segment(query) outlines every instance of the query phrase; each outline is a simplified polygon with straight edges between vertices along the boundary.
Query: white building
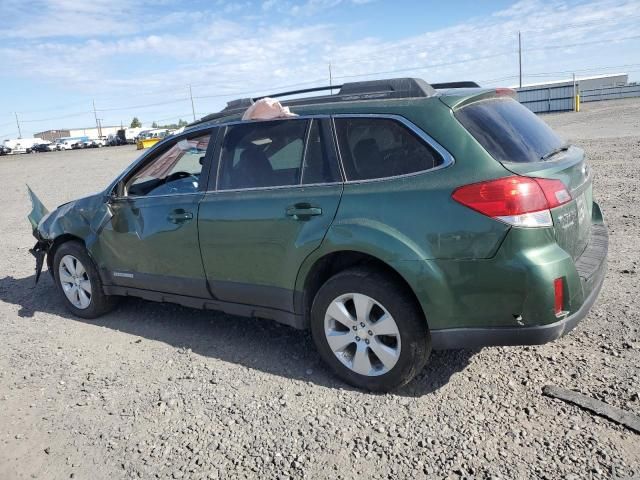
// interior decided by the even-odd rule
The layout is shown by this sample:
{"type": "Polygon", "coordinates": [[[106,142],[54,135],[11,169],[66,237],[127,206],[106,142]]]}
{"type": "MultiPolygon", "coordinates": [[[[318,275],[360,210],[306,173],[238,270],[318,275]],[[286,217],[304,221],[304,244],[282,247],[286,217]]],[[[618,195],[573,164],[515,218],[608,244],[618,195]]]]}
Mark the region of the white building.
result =
{"type": "MultiPolygon", "coordinates": [[[[65,129],[51,130],[35,133],[34,136],[52,142],[60,138],[86,136],[93,139],[98,139],[100,135],[97,127],[88,127],[86,128],[77,128],[65,129]]],[[[122,128],[119,126],[101,126],[101,135],[103,138],[116,133],[122,128]]]]}

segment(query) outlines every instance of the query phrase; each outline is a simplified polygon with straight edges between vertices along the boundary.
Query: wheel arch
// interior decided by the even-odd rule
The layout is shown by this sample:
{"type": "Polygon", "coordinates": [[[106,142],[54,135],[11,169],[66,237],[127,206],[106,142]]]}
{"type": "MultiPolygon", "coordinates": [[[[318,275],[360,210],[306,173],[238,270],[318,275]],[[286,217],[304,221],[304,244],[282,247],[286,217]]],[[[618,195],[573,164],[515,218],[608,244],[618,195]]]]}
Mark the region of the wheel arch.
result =
{"type": "Polygon", "coordinates": [[[75,241],[82,244],[86,248],[85,243],[82,238],[72,234],[65,233],[58,236],[54,239],[49,248],[47,254],[47,266],[49,271],[52,276],[53,274],[53,260],[57,249],[63,244],[71,241],[75,241]]]}
{"type": "Polygon", "coordinates": [[[296,310],[301,313],[307,321],[310,317],[310,313],[312,304],[318,291],[327,280],[338,273],[347,269],[355,267],[365,266],[390,276],[409,293],[423,317],[428,328],[427,315],[423,308],[414,289],[409,282],[398,270],[388,263],[374,255],[360,251],[346,249],[329,252],[317,258],[305,268],[303,267],[296,283],[296,310]]]}

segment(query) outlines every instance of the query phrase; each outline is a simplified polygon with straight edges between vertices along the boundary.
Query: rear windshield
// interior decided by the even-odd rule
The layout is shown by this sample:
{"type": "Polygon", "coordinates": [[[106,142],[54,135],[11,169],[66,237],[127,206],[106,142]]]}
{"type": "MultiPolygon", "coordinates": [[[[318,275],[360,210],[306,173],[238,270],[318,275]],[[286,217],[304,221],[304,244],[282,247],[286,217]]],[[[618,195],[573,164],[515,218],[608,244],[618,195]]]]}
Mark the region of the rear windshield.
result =
{"type": "Polygon", "coordinates": [[[548,125],[529,110],[513,99],[509,98],[499,98],[473,103],[457,111],[455,115],[460,122],[487,151],[497,160],[501,162],[533,162],[541,160],[544,156],[566,145],[565,141],[560,138],[548,125]]]}

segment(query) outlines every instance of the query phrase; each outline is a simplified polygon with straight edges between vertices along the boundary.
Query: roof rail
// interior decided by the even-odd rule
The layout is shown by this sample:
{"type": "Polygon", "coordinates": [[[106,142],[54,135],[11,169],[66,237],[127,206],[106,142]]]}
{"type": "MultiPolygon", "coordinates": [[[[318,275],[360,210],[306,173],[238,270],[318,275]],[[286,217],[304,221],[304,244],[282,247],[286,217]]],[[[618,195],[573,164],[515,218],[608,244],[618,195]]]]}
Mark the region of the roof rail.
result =
{"type": "Polygon", "coordinates": [[[284,106],[317,104],[370,99],[411,98],[425,98],[435,95],[435,89],[422,79],[414,78],[394,78],[390,79],[353,82],[345,84],[311,88],[277,93],[250,98],[243,98],[230,101],[225,108],[219,112],[208,115],[190,125],[192,125],[214,120],[236,114],[241,113],[253,103],[258,100],[266,97],[275,98],[307,93],[334,90],[339,89],[338,93],[314,97],[306,97],[282,101],[284,106]]]}
{"type": "Polygon", "coordinates": [[[336,94],[330,94],[312,97],[305,97],[283,101],[282,104],[286,106],[307,105],[371,99],[410,98],[423,98],[433,96],[436,89],[479,88],[479,84],[472,81],[461,81],[430,84],[419,78],[394,78],[390,79],[352,82],[339,85],[322,86],[276,93],[260,96],[236,99],[228,102],[226,107],[220,111],[204,117],[189,125],[194,125],[241,113],[256,101],[265,97],[276,98],[315,92],[339,90],[336,94]]]}

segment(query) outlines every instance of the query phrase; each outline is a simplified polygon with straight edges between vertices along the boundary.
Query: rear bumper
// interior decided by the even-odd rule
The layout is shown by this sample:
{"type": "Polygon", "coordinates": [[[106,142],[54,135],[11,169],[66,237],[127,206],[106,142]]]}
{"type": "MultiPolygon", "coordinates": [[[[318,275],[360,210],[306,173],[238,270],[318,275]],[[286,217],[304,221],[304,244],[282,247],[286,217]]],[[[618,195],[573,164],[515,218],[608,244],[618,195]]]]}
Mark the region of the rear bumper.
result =
{"type": "Polygon", "coordinates": [[[600,221],[592,225],[592,232],[589,245],[583,254],[575,263],[576,270],[584,296],[584,300],[578,309],[559,321],[540,325],[516,327],[483,327],[440,329],[431,331],[432,347],[436,350],[470,348],[489,346],[536,345],[547,343],[557,339],[571,331],[588,313],[595,302],[601,289],[606,272],[608,245],[608,237],[606,227],[601,221],[599,210],[600,221]]]}
{"type": "Polygon", "coordinates": [[[598,296],[604,280],[604,274],[602,274],[595,287],[578,310],[565,318],[557,322],[538,326],[524,327],[468,328],[463,328],[435,330],[431,332],[432,346],[434,350],[472,348],[488,346],[538,345],[553,341],[568,333],[587,315],[598,296]]]}

